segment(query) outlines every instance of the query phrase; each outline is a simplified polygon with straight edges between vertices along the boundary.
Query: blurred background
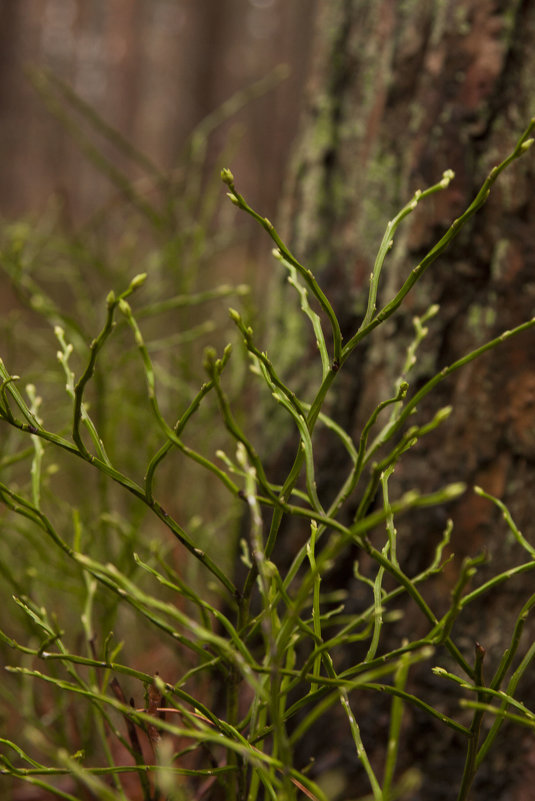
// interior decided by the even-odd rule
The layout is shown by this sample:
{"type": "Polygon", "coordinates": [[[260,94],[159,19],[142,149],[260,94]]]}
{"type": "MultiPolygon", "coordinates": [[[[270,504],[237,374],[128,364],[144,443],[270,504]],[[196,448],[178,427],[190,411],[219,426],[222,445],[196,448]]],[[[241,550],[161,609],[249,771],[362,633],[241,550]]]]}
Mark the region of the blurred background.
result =
{"type": "MultiPolygon", "coordinates": [[[[227,201],[219,170],[226,165],[233,169],[239,189],[262,214],[275,218],[290,154],[303,106],[316,12],[315,0],[95,0],[20,0],[0,3],[0,352],[7,366],[38,386],[48,425],[60,429],[71,414],[57,362],[55,328],[59,325],[74,348],[70,366],[78,377],[86,365],[87,347],[103,323],[107,292],[123,290],[137,272],[150,274],[141,296],[144,333],[158,372],[161,410],[174,418],[178,405],[187,404],[205,378],[202,355],[205,345],[223,346],[236,337],[226,309],[233,304],[251,313],[269,274],[271,244],[264,231],[227,201]],[[199,300],[184,307],[183,298],[192,294],[199,300]]],[[[142,481],[143,452],[157,446],[136,418],[146,402],[146,389],[136,360],[127,362],[134,342],[123,326],[107,350],[108,360],[87,391],[104,438],[125,470],[142,481]],[[127,405],[124,398],[125,369],[133,369],[127,405]]],[[[183,480],[190,498],[204,492],[202,479],[178,478],[175,465],[160,485],[174,514],[183,480]]],[[[243,392],[244,367],[236,353],[232,394],[243,392]]],[[[212,409],[199,423],[200,432],[213,439],[212,409]]],[[[67,489],[69,471],[51,482],[59,494],[67,489]]],[[[5,432],[0,458],[17,445],[5,432]]]]}
{"type": "MultiPolygon", "coordinates": [[[[134,301],[155,367],[161,411],[171,420],[186,408],[204,380],[203,347],[239,340],[226,312],[230,304],[248,313],[259,297],[245,286],[265,285],[271,246],[266,234],[226,200],[220,169],[231,166],[240,190],[262,214],[274,217],[302,109],[316,10],[315,0],[27,0],[6,0],[0,4],[0,355],[9,369],[21,375],[21,392],[29,382],[36,384],[47,428],[66,432],[72,413],[63,371],[56,358],[63,330],[65,347],[74,346],[69,368],[78,378],[88,362],[88,345],[104,323],[108,291],[123,291],[136,273],[147,272],[150,279],[134,301]]],[[[86,466],[47,450],[42,474],[41,503],[63,536],[72,537],[72,513],[80,515],[83,547],[96,556],[133,571],[132,549],[152,556],[197,582],[195,559],[190,566],[173,536],[119,488],[107,485],[86,466]]],[[[141,483],[147,463],[163,440],[148,408],[145,382],[131,333],[120,319],[85,397],[110,457],[126,473],[141,483]]],[[[12,595],[28,597],[60,618],[72,648],[79,648],[85,590],[70,563],[49,549],[39,530],[18,520],[2,507],[0,515],[5,535],[0,544],[0,589],[10,610],[5,630],[23,642],[35,635],[34,623],[12,602],[12,595]]],[[[174,454],[158,471],[156,492],[170,514],[181,520],[199,545],[220,541],[231,573],[241,513],[206,471],[174,454]]],[[[97,649],[111,630],[127,642],[124,660],[173,676],[188,665],[171,647],[119,607],[111,594],[98,592],[94,620],[97,649]]],[[[22,720],[31,721],[58,742],[70,742],[68,715],[35,685],[21,706],[19,684],[9,681],[3,685],[0,724],[8,734],[22,730],[22,720]]],[[[215,422],[217,404],[209,402],[201,407],[187,431],[197,447],[211,458],[219,446],[233,455],[234,445],[215,422]]],[[[0,442],[2,478],[23,493],[30,493],[28,453],[19,458],[20,436],[3,425],[0,442]]],[[[228,394],[244,408],[246,362],[237,351],[228,372],[228,394]]],[[[39,799],[51,796],[5,783],[1,798],[39,799]]],[[[92,749],[94,731],[86,731],[88,754],[92,749]]],[[[2,649],[3,665],[14,659],[2,649]]],[[[139,686],[126,691],[137,697],[139,686]]]]}
{"type": "MultiPolygon", "coordinates": [[[[65,114],[65,106],[53,98],[40,70],[49,70],[88,103],[100,117],[147,155],[163,172],[175,170],[194,127],[236,93],[272,75],[230,120],[240,146],[234,162],[246,191],[254,191],[255,201],[273,213],[291,143],[296,133],[310,53],[316,0],[202,0],[99,0],[89,3],[78,0],[6,0],[0,6],[0,215],[11,218],[43,210],[52,197],[60,198],[66,219],[76,224],[85,221],[110,199],[111,186],[104,176],[80,153],[80,138],[59,124],[57,117],[65,114]]],[[[133,179],[136,169],[119,161],[133,179]]]]}

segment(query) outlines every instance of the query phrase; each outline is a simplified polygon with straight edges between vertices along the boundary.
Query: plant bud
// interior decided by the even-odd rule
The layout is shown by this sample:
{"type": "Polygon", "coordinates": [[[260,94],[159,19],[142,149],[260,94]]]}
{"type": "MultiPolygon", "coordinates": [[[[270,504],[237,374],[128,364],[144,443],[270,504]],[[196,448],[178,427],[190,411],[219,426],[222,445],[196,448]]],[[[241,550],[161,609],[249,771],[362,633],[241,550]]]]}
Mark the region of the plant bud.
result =
{"type": "Polygon", "coordinates": [[[130,290],[134,290],[138,288],[143,285],[147,277],[147,273],[140,273],[134,277],[130,283],[130,290]]]}
{"type": "Polygon", "coordinates": [[[234,178],[233,174],[229,168],[223,168],[220,173],[221,179],[227,186],[232,187],[234,183],[234,178]]]}

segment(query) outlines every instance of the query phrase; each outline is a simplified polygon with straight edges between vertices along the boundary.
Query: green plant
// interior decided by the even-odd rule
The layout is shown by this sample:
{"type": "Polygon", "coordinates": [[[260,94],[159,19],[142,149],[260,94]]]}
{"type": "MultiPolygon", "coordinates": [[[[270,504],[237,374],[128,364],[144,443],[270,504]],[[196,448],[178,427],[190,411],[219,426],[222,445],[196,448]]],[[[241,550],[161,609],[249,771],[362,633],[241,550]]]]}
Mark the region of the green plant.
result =
{"type": "MultiPolygon", "coordinates": [[[[448,417],[450,408],[441,409],[429,422],[408,427],[409,416],[439,382],[506,339],[535,327],[535,317],[483,345],[442,370],[411,396],[406,379],[435,307],[415,321],[415,336],[395,387],[364,423],[357,443],[327,414],[325,405],[340,370],[372,331],[396,312],[411,289],[485,201],[498,175],[531,146],[534,118],[510,155],[491,172],[475,199],[410,274],[394,298],[377,310],[379,278],[397,228],[420,201],[446,187],[454,175],[448,172],[437,184],[419,193],[388,224],[371,277],[366,314],[358,331],[344,345],[336,314],[313,274],[292,255],[270,222],[257,213],[238,192],[229,169],[221,173],[231,201],[262,225],[275,244],[274,256],[286,271],[317,341],[319,375],[315,397],[300,399],[283,379],[239,311],[230,311],[257,381],[282,408],[298,439],[293,465],[283,480],[269,476],[256,431],[237,395],[229,399],[226,381],[232,350],[204,351],[205,383],[187,399],[161,404],[157,369],[145,338],[142,308],[133,308],[131,300],[144,292],[145,274],[136,275],[122,292],[107,294],[105,319],[76,377],[70,369],[71,341],[56,323],[71,419],[57,432],[43,423],[36,389],[28,387],[26,401],[6,365],[0,361],[0,416],[12,434],[0,466],[8,477],[0,483],[5,528],[27,537],[35,551],[49,541],[60,571],[72,564],[69,574],[81,589],[78,630],[66,631],[58,601],[53,615],[27,591],[4,554],[3,569],[15,588],[17,609],[28,619],[29,642],[23,645],[5,629],[0,635],[4,646],[20,655],[20,663],[6,668],[19,677],[22,697],[31,695],[39,683],[49,691],[45,707],[53,725],[45,726],[34,696],[25,706],[24,745],[3,737],[2,775],[33,783],[71,801],[84,792],[101,799],[131,799],[135,790],[122,784],[124,774],[135,774],[142,799],[224,798],[230,801],[303,797],[326,801],[328,790],[293,761],[293,748],[333,705],[340,705],[374,801],[410,796],[421,778],[416,770],[398,771],[404,705],[416,705],[466,741],[466,762],[457,797],[467,799],[475,773],[507,719],[534,728],[535,715],[514,698],[516,687],[535,654],[532,644],[516,663],[522,630],[535,599],[533,594],[523,605],[498,668],[490,681],[483,682],[484,649],[476,643],[475,654],[466,654],[457,643],[452,627],[470,604],[501,583],[535,567],[535,551],[502,508],[519,551],[519,565],[467,590],[483,558],[478,555],[463,562],[447,612],[437,617],[420,589],[443,571],[451,528],[447,526],[430,565],[418,575],[408,575],[397,556],[395,518],[411,511],[451,501],[466,490],[458,483],[423,496],[416,489],[395,500],[389,497],[389,478],[403,454],[448,417]],[[135,382],[125,331],[129,330],[143,371],[148,403],[138,402],[138,421],[152,447],[140,479],[117,465],[85,399],[121,322],[129,384],[135,382]],[[84,482],[94,472],[130,497],[137,521],[136,538],[123,537],[123,548],[95,538],[93,520],[114,517],[116,501],[96,486],[90,513],[72,507],[72,522],[55,523],[61,484],[43,494],[52,479],[45,468],[56,453],[83,467],[84,482]],[[224,505],[211,513],[213,536],[203,536],[164,508],[159,497],[158,472],[178,452],[181,472],[201,468],[226,491],[214,497],[224,505]],[[322,578],[356,545],[375,565],[372,579],[354,570],[371,600],[363,612],[348,618],[338,600],[322,593],[322,578]],[[473,711],[468,724],[444,713],[407,688],[412,665],[446,658],[457,669],[433,668],[449,687],[463,692],[459,703],[473,711]],[[391,696],[390,722],[385,737],[386,760],[381,772],[368,756],[352,701],[357,690],[391,696]],[[333,501],[326,507],[316,485],[315,430],[324,425],[345,446],[351,466],[333,501]],[[383,636],[395,598],[406,595],[427,621],[427,635],[383,649],[383,636]],[[174,676],[159,676],[157,656],[150,660],[152,672],[141,670],[134,662],[152,630],[172,645],[174,676]],[[86,711],[86,725],[99,732],[100,752],[84,753],[86,738],[81,721],[60,739],[53,724],[72,710],[71,697],[86,711]],[[286,519],[300,519],[306,538],[286,568],[278,557],[286,519]],[[168,541],[144,543],[141,533],[153,517],[180,545],[180,569],[172,566],[168,541]],[[214,403],[225,438],[204,435],[194,421],[208,403],[214,403]],[[247,535],[241,545],[246,577],[238,582],[234,566],[239,553],[230,519],[246,518],[247,535]],[[357,644],[358,657],[350,667],[337,668],[337,654],[357,644]],[[113,611],[100,622],[96,609],[113,597],[113,611]],[[126,644],[130,659],[122,659],[110,625],[126,644]],[[124,609],[134,612],[138,650],[128,634],[131,621],[124,609]],[[348,500],[358,499],[351,522],[343,522],[348,500]],[[225,689],[225,707],[210,691],[210,683],[225,689]],[[145,702],[127,703],[126,682],[137,700],[145,687],[145,702]],[[494,720],[483,738],[483,716],[494,720]],[[173,423],[168,422],[173,405],[180,407],[173,423]],[[22,467],[30,462],[30,475],[24,483],[22,467]],[[383,501],[378,509],[372,506],[378,492],[383,501]]],[[[475,490],[500,506],[500,501],[475,490]]]]}

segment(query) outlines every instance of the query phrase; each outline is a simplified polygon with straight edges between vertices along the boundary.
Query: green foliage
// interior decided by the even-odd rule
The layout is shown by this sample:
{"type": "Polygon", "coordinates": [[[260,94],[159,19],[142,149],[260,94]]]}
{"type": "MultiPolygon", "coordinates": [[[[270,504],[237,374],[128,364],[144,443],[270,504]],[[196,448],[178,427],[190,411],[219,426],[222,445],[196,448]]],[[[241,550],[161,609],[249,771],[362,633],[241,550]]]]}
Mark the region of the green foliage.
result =
{"type": "Polygon", "coordinates": [[[4,691],[5,706],[20,724],[20,735],[2,739],[1,775],[48,789],[59,798],[145,799],[225,798],[229,801],[304,797],[326,801],[329,789],[294,763],[294,748],[331,707],[339,704],[374,801],[409,797],[422,778],[415,769],[398,769],[404,708],[413,705],[466,741],[466,764],[457,799],[466,799],[474,776],[507,719],[534,728],[535,715],[513,696],[535,653],[533,644],[518,660],[521,634],[535,595],[525,601],[499,665],[491,681],[483,682],[484,649],[465,654],[452,631],[472,602],[535,565],[534,548],[518,530],[500,501],[476,490],[501,508],[518,550],[519,565],[467,590],[483,559],[478,555],[463,562],[447,611],[438,617],[421,589],[443,571],[451,529],[448,525],[429,566],[418,575],[408,575],[397,555],[395,518],[460,497],[466,487],[455,483],[424,496],[417,489],[391,500],[388,480],[404,453],[447,418],[451,410],[445,407],[424,425],[408,425],[411,414],[438,383],[483,353],[535,326],[535,318],[484,344],[447,367],[412,394],[407,380],[436,306],[415,321],[415,333],[397,384],[364,424],[357,442],[325,412],[336,377],[367,335],[397,311],[407,294],[486,199],[497,176],[530,147],[534,119],[508,158],[491,172],[474,201],[409,275],[395,296],[377,309],[380,276],[397,228],[425,196],[445,188],[452,175],[416,195],[388,225],[371,277],[366,314],[358,331],[343,344],[337,315],[313,274],[294,257],[269,221],[254,211],[237,190],[230,170],[221,172],[231,201],[265,228],[318,345],[318,379],[314,397],[299,398],[261,346],[242,310],[229,313],[252,369],[250,390],[242,383],[243,370],[230,345],[203,351],[204,384],[194,368],[202,360],[187,336],[197,330],[199,305],[245,291],[227,286],[203,292],[189,285],[181,295],[171,293],[158,268],[179,245],[165,243],[147,259],[147,269],[109,291],[96,327],[93,306],[75,286],[69,314],[35,276],[37,238],[14,230],[4,247],[3,263],[16,287],[55,332],[60,366],[38,365],[24,396],[16,376],[0,361],[0,415],[4,436],[0,496],[4,505],[1,571],[15,601],[4,603],[17,622],[0,633],[14,681],[4,691]],[[262,437],[248,408],[258,393],[261,386],[284,413],[297,441],[293,464],[283,478],[269,475],[262,437]],[[362,612],[348,617],[338,599],[322,592],[322,579],[356,545],[375,567],[371,578],[354,569],[370,602],[362,612]],[[384,765],[374,765],[360,730],[354,701],[358,691],[391,696],[384,765]],[[346,450],[351,467],[332,501],[326,504],[316,483],[318,427],[326,427],[346,450]],[[449,717],[407,687],[414,664],[426,663],[472,714],[449,717]],[[385,629],[399,597],[407,596],[427,620],[427,634],[385,649],[385,629]],[[298,518],[306,535],[288,567],[280,557],[285,522],[298,518]],[[185,325],[178,338],[168,332],[168,312],[181,310],[185,325]],[[182,354],[161,360],[154,343],[164,339],[182,354]],[[351,666],[338,667],[341,653],[358,654],[351,666]],[[444,658],[460,672],[432,666],[444,658]],[[235,533],[241,520],[247,533],[240,544],[235,533]],[[494,721],[484,738],[481,733],[485,715],[494,721]],[[58,401],[57,373],[66,387],[58,401]],[[224,689],[224,704],[210,686],[224,689]],[[346,522],[349,501],[357,512],[346,522]],[[124,781],[133,774],[138,790],[124,781]]]}

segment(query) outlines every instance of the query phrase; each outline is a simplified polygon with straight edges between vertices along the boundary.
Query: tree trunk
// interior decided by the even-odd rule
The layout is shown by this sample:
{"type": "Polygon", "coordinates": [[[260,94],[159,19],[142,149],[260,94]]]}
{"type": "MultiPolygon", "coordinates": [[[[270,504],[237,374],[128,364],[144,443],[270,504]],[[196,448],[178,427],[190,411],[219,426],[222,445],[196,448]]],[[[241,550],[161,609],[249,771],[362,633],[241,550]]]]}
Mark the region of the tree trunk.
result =
{"type": "MultiPolygon", "coordinates": [[[[315,272],[341,318],[344,335],[354,333],[366,306],[368,279],[386,224],[416,191],[437,182],[447,168],[456,171],[449,188],[427,199],[405,222],[385,266],[381,290],[382,303],[392,298],[414,266],[472,200],[490,169],[507,155],[535,110],[535,2],[458,0],[419,3],[390,0],[332,0],[321,7],[308,106],[284,207],[285,237],[300,260],[315,272]]],[[[486,205],[408,296],[404,309],[376,331],[360,354],[355,354],[340,373],[334,416],[357,436],[369,413],[382,398],[390,397],[412,335],[412,318],[434,303],[441,304],[409,379],[411,392],[444,367],[487,340],[533,316],[535,303],[535,259],[533,245],[535,163],[531,153],[501,176],[486,205]]],[[[455,479],[479,486],[506,502],[520,530],[534,543],[535,495],[533,488],[535,453],[535,350],[532,332],[509,341],[440,384],[430,401],[419,408],[419,421],[429,420],[435,410],[452,403],[454,410],[448,422],[404,457],[391,486],[392,497],[412,488],[428,493],[455,479]]],[[[412,574],[427,564],[448,516],[453,515],[453,561],[428,597],[438,614],[448,597],[462,558],[486,549],[494,570],[517,563],[518,557],[495,507],[469,490],[454,508],[429,510],[397,525],[406,568],[412,574]]],[[[404,768],[415,765],[425,776],[417,801],[455,800],[464,759],[464,745],[455,734],[447,738],[420,712],[408,711],[404,768]]],[[[533,579],[530,572],[490,594],[454,629],[461,649],[472,660],[474,639],[487,649],[485,669],[493,673],[511,636],[511,622],[530,593],[533,579]]],[[[472,798],[514,801],[531,798],[535,774],[535,748],[530,732],[508,728],[478,774],[472,798]]],[[[333,736],[333,765],[341,765],[347,783],[339,798],[355,798],[367,791],[355,756],[333,736]]],[[[415,691],[447,706],[446,691],[431,676],[430,663],[415,678],[415,691]]],[[[326,446],[319,475],[320,490],[326,493],[340,481],[337,456],[326,446]]],[[[369,708],[363,698],[361,728],[372,753],[383,710],[369,708]]],[[[423,624],[414,609],[407,605],[405,622],[413,636],[423,624]]],[[[535,693],[525,682],[522,699],[533,709],[535,693]]],[[[335,581],[352,584],[350,576],[335,572],[335,581]]]]}

